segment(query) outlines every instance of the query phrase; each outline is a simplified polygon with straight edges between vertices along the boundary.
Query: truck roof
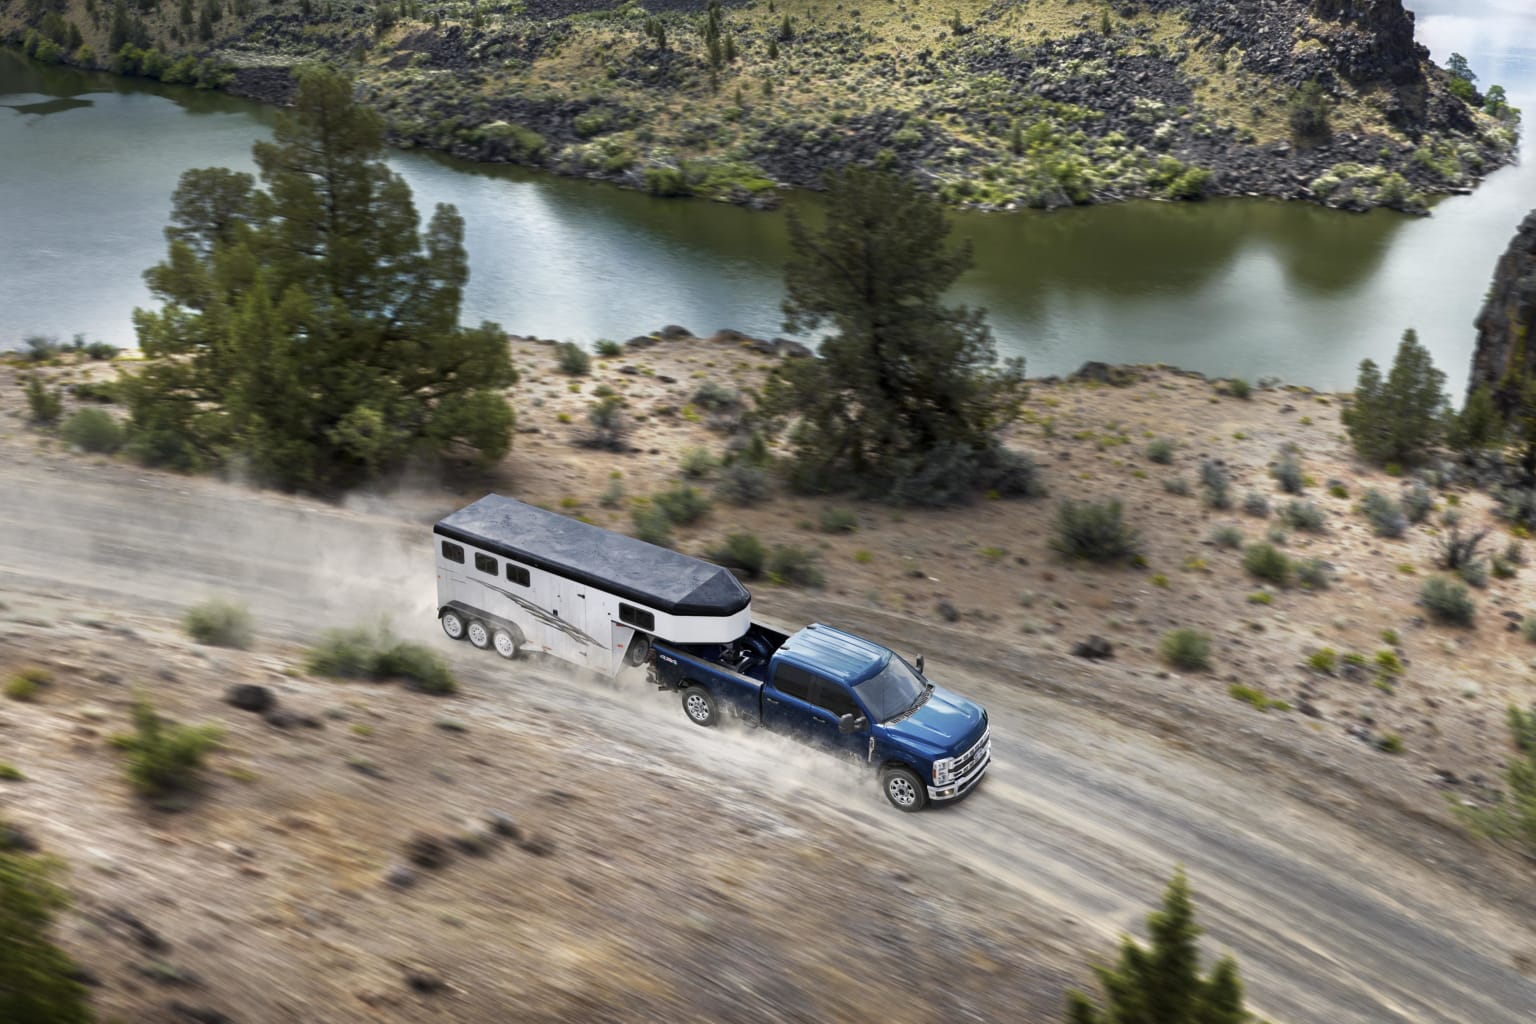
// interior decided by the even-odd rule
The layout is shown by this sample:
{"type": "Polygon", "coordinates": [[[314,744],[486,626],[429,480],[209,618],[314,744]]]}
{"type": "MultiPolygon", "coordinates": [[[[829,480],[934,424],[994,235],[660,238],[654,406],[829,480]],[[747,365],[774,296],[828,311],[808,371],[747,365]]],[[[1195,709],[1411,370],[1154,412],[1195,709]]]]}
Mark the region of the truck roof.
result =
{"type": "Polygon", "coordinates": [[[489,494],[436,522],[433,532],[560,575],[670,614],[718,616],[734,615],[750,603],[750,593],[730,571],[720,566],[500,495],[489,494]]]}
{"type": "Polygon", "coordinates": [[[792,635],[778,651],[775,657],[786,659],[804,669],[851,686],[868,678],[883,668],[893,652],[866,639],[820,623],[805,627],[792,635]]]}

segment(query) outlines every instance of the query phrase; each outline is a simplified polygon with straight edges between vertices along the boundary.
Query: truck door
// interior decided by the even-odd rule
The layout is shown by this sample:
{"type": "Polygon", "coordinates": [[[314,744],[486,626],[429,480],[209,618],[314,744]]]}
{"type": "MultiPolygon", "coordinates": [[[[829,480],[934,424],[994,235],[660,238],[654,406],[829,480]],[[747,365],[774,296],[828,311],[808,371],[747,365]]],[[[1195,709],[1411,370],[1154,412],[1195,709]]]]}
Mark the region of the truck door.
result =
{"type": "Polygon", "coordinates": [[[867,715],[852,692],[841,684],[825,678],[818,678],[813,698],[811,741],[834,752],[862,759],[866,756],[869,728],[867,715]],[[853,716],[855,722],[863,718],[863,727],[844,734],[840,728],[840,719],[844,714],[853,716]]]}
{"type": "Polygon", "coordinates": [[[762,722],[765,727],[806,740],[810,740],[817,710],[813,702],[813,696],[819,681],[815,676],[793,665],[776,663],[771,680],[762,690],[762,722]]]}

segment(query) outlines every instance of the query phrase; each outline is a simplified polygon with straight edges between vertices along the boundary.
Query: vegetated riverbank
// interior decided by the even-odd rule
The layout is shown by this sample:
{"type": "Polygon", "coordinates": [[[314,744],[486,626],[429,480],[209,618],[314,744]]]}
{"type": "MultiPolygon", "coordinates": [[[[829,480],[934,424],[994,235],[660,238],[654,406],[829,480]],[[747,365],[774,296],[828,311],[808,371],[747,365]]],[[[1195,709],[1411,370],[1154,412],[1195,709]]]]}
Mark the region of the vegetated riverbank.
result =
{"type": "Polygon", "coordinates": [[[334,61],[355,71],[364,94],[389,120],[394,141],[483,161],[510,162],[614,181],[662,195],[696,195],[749,204],[771,204],[780,187],[817,187],[825,170],[859,160],[926,178],[950,202],[990,208],[1049,207],[1141,197],[1260,195],[1312,200],[1351,210],[1380,205],[1421,211],[1425,195],[1463,190],[1514,157],[1516,127],[1481,110],[1484,97],[1430,63],[1399,0],[1276,0],[1237,11],[1221,0],[1041,0],[1025,5],[977,2],[828,7],[805,0],[758,0],[707,7],[697,0],[611,4],[574,0],[542,0],[495,7],[411,1],[345,10],[307,0],[235,4],[234,12],[194,25],[168,0],[140,14],[69,1],[64,12],[29,18],[19,0],[8,0],[0,15],[7,36],[50,58],[184,81],[216,82],[239,94],[281,104],[290,94],[289,68],[305,59],[334,61]]]}
{"type": "MultiPolygon", "coordinates": [[[[1438,524],[1381,539],[1356,507],[1369,487],[1393,493],[1402,483],[1354,461],[1341,435],[1341,397],[1288,387],[1245,388],[1160,366],[1033,381],[1025,417],[1005,439],[1040,462],[1052,497],[925,511],[769,492],[741,507],[715,495],[733,416],[726,387],[754,387],[776,357],[730,334],[701,340],[674,329],[567,375],[553,344],[513,338],[521,432],[514,450],[488,478],[358,497],[343,508],[85,457],[23,422],[22,365],[0,365],[0,484],[19,499],[0,512],[0,678],[31,664],[51,674],[34,702],[0,701],[6,757],[26,778],[0,786],[4,812],[71,865],[76,905],[60,938],[89,969],[98,1008],[127,1020],[286,1020],[323,1007],[338,1020],[521,1019],[838,1019],[865,1012],[910,1021],[1055,1017],[1067,985],[1092,985],[1084,963],[1108,959],[1118,932],[1137,926],[1175,861],[1189,867],[1208,948],[1237,953],[1253,1006],[1274,1021],[1523,1020],[1536,966],[1528,863],[1464,832],[1449,804],[1494,802],[1509,746],[1503,709],[1536,701],[1531,642],[1511,625],[1536,603],[1536,575],[1527,563],[1488,580],[1469,628],[1438,623],[1416,602],[1436,558],[1438,524]],[[835,621],[925,654],[931,673],[989,705],[1000,752],[991,778],[964,804],[911,821],[888,812],[862,773],[757,735],[700,733],[637,679],[608,684],[449,645],[436,634],[420,543],[433,516],[493,489],[626,531],[639,504],[676,486],[695,486],[713,505],[672,534],[680,550],[708,553],[736,532],[810,551],[828,580],[822,591],[753,580],[755,603],[770,619],[835,621]],[[178,722],[221,722],[226,734],[196,803],[178,815],[148,813],[129,793],[108,737],[123,728],[136,685],[178,722]],[[308,674],[299,647],[322,628],[381,616],[450,656],[466,688],[448,700],[308,674]],[[1087,567],[1060,559],[1049,545],[1058,500],[1114,498],[1141,534],[1146,567],[1087,567]],[[212,593],[237,595],[253,608],[259,636],[251,653],[197,647],[175,625],[179,611],[212,593]],[[1309,565],[1309,587],[1256,579],[1231,531],[1309,565]],[[589,411],[609,391],[624,398],[629,450],[591,448],[589,411]],[[1181,628],[1209,636],[1209,669],[1171,669],[1161,658],[1163,637],[1181,628]],[[224,703],[233,682],[269,687],[284,714],[272,722],[224,703]],[[1215,509],[1200,497],[1203,463],[1220,459],[1235,507],[1215,509]],[[1271,470],[1284,446],[1295,446],[1304,492],[1289,495],[1271,470]],[[1292,500],[1317,507],[1321,530],[1299,529],[1280,511],[1292,500]],[[407,863],[421,833],[447,851],[432,868],[407,863]],[[1361,932],[1394,936],[1371,950],[1370,970],[1353,970],[1361,932]],[[726,975],[696,967],[723,948],[742,953],[726,975]]],[[[69,394],[65,413],[111,394],[100,382],[131,366],[65,354],[37,371],[69,394]]],[[[1434,501],[1510,544],[1485,495],[1447,478],[1434,501]]]]}

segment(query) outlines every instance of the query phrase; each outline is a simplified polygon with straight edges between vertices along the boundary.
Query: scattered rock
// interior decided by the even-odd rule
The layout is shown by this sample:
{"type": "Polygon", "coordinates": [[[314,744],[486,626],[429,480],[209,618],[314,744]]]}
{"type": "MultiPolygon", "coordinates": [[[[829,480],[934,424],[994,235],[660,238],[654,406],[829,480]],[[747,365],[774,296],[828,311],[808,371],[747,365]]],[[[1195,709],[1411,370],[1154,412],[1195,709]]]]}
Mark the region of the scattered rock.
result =
{"type": "Polygon", "coordinates": [[[532,835],[524,839],[520,840],[518,844],[522,850],[534,856],[543,857],[551,856],[556,849],[553,840],[541,835],[532,835]]]}
{"type": "Polygon", "coordinates": [[[323,722],[315,716],[281,708],[274,708],[264,713],[263,718],[266,723],[276,728],[283,729],[298,727],[319,729],[324,728],[323,722]]]}
{"type": "Polygon", "coordinates": [[[128,910],[118,907],[107,907],[104,912],[108,918],[122,926],[139,946],[153,952],[169,952],[170,944],[157,932],[128,910]]]}
{"type": "Polygon", "coordinates": [[[169,1004],[168,1009],[174,1019],[192,1024],[234,1024],[233,1018],[219,1011],[206,1007],[192,1006],[174,1001],[169,1004]]]}
{"type": "Polygon", "coordinates": [[[130,964],[132,971],[160,986],[172,986],[201,987],[202,979],[195,973],[159,958],[130,964]]]}
{"type": "Polygon", "coordinates": [[[392,887],[401,889],[408,888],[414,885],[418,879],[417,873],[410,866],[400,863],[396,863],[387,870],[384,877],[385,882],[392,887]]]}
{"type": "Polygon", "coordinates": [[[437,869],[445,866],[451,858],[449,848],[441,839],[428,833],[418,832],[411,837],[405,845],[405,853],[408,860],[416,866],[426,869],[437,869]]]}
{"type": "Polygon", "coordinates": [[[228,688],[225,702],[241,710],[260,713],[272,709],[276,703],[276,699],[271,690],[263,686],[252,684],[238,684],[228,688]]]}
{"type": "Polygon", "coordinates": [[[19,826],[10,823],[0,822],[0,852],[10,852],[31,853],[39,851],[39,845],[29,833],[19,826]]]}
{"type": "Polygon", "coordinates": [[[520,840],[522,836],[522,830],[515,820],[503,812],[493,811],[487,815],[487,824],[495,835],[516,841],[520,840]]]}
{"type": "Polygon", "coordinates": [[[447,988],[446,982],[436,973],[424,968],[408,968],[405,973],[406,984],[414,991],[424,994],[431,994],[447,988]]]}
{"type": "Polygon", "coordinates": [[[953,623],[961,619],[961,613],[955,605],[947,599],[941,599],[937,602],[936,609],[938,614],[948,622],[953,623]]]}
{"type": "Polygon", "coordinates": [[[1089,659],[1106,659],[1113,658],[1113,645],[1104,637],[1097,635],[1091,635],[1084,640],[1079,642],[1072,647],[1071,655],[1089,659]]]}

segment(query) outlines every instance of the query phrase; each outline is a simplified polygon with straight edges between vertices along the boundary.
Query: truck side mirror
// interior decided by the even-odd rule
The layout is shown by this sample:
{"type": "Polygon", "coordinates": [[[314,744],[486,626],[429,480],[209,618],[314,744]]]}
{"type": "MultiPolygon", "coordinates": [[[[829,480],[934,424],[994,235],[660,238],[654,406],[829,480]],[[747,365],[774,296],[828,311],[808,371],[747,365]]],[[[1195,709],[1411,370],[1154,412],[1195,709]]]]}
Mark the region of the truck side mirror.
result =
{"type": "Polygon", "coordinates": [[[915,664],[917,671],[920,675],[924,673],[925,660],[923,654],[918,654],[916,658],[915,664]]]}
{"type": "Polygon", "coordinates": [[[850,734],[864,730],[868,727],[868,720],[863,716],[855,717],[852,713],[841,715],[838,723],[839,733],[844,734],[850,734]]]}

